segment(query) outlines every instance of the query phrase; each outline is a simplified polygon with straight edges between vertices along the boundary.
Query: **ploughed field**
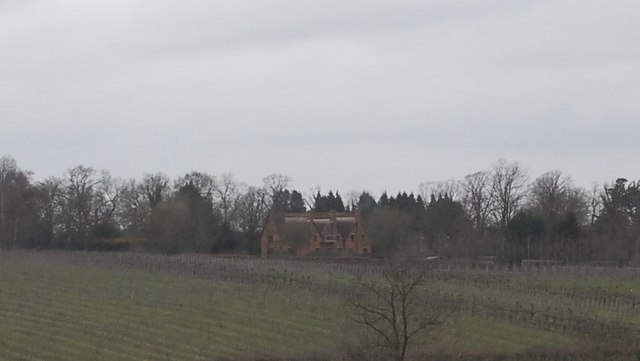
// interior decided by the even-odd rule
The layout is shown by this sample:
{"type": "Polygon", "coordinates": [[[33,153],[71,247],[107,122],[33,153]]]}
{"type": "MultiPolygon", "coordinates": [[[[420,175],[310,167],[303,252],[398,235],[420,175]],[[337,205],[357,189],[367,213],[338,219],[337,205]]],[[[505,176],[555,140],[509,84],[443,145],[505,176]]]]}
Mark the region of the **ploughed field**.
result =
{"type": "MultiPolygon", "coordinates": [[[[358,280],[377,278],[382,267],[374,262],[333,263],[313,261],[215,257],[207,255],[152,255],[131,253],[21,252],[0,252],[0,360],[172,360],[343,359],[361,357],[365,329],[348,318],[355,311],[348,301],[358,297],[358,280]]],[[[516,359],[551,359],[571,356],[582,359],[595,354],[634,360],[640,355],[640,269],[556,268],[537,271],[435,270],[428,280],[428,286],[434,294],[460,300],[461,308],[457,317],[423,335],[412,347],[413,352],[457,360],[498,359],[501,354],[516,359]]]]}

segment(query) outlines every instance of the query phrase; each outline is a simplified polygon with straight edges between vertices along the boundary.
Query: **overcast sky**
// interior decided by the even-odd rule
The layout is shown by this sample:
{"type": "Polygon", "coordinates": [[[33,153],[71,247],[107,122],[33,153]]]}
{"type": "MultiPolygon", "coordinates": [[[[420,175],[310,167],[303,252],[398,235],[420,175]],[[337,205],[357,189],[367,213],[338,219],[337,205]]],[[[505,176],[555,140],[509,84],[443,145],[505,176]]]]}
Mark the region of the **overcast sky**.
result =
{"type": "Polygon", "coordinates": [[[218,175],[228,171],[249,184],[260,184],[263,177],[274,172],[290,175],[294,187],[304,191],[317,185],[327,189],[380,191],[415,190],[420,182],[457,178],[489,167],[499,158],[520,162],[533,178],[547,170],[560,169],[584,186],[621,177],[640,179],[640,1],[405,0],[292,1],[242,0],[216,1],[112,0],[108,1],[0,0],[0,154],[12,155],[21,167],[34,171],[34,179],[63,175],[65,169],[81,164],[129,178],[160,170],[174,178],[194,169],[218,175]]]}

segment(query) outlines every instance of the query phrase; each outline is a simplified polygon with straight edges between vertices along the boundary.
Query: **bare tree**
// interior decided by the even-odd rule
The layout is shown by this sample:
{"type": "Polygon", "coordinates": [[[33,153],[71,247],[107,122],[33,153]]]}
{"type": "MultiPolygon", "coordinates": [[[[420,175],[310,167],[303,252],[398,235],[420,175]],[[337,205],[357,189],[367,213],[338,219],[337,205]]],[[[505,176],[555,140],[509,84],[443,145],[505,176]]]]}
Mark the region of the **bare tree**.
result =
{"type": "Polygon", "coordinates": [[[268,197],[267,192],[264,188],[250,187],[241,195],[238,201],[235,214],[236,221],[238,229],[245,234],[245,248],[248,253],[253,254],[259,254],[260,250],[260,235],[265,223],[269,211],[268,204],[268,197]]]}
{"type": "Polygon", "coordinates": [[[589,220],[590,226],[594,226],[596,220],[598,215],[602,209],[602,186],[597,183],[593,183],[592,187],[589,193],[588,199],[589,199],[588,203],[589,211],[589,220]]]}
{"type": "Polygon", "coordinates": [[[554,170],[540,175],[534,182],[531,188],[531,202],[532,207],[539,209],[544,216],[555,217],[562,212],[566,202],[571,181],[570,177],[562,174],[560,170],[554,170]]]}
{"type": "Polygon", "coordinates": [[[321,187],[318,185],[315,186],[310,188],[305,194],[303,199],[306,206],[309,210],[313,210],[314,208],[315,200],[318,193],[321,193],[321,187]]]}
{"type": "Polygon", "coordinates": [[[579,220],[581,224],[587,224],[589,221],[589,197],[586,190],[580,187],[570,187],[567,191],[567,195],[565,208],[565,212],[573,212],[579,220]]]}
{"type": "Polygon", "coordinates": [[[493,200],[493,195],[491,187],[491,176],[489,172],[482,171],[467,175],[461,185],[463,192],[463,203],[476,229],[482,237],[488,224],[488,220],[492,208],[493,200]]]}
{"type": "Polygon", "coordinates": [[[352,211],[356,209],[357,208],[360,195],[363,192],[358,192],[354,190],[352,190],[346,193],[345,201],[345,204],[348,209],[352,211]]]}
{"type": "Polygon", "coordinates": [[[388,263],[380,278],[360,282],[362,293],[358,299],[350,302],[355,307],[356,314],[351,319],[355,322],[365,327],[372,335],[372,344],[380,350],[392,356],[394,360],[401,361],[405,359],[408,348],[416,336],[422,332],[445,322],[459,307],[457,300],[435,294],[427,285],[429,277],[429,269],[426,264],[416,264],[403,259],[388,263]]]}
{"type": "Polygon", "coordinates": [[[113,220],[117,208],[122,196],[123,190],[125,186],[125,182],[118,178],[112,178],[109,172],[105,170],[103,170],[94,190],[94,194],[92,198],[92,222],[94,225],[104,223],[109,223],[113,220]]]}
{"type": "Polygon", "coordinates": [[[242,189],[244,185],[235,180],[234,174],[226,173],[221,176],[220,180],[215,183],[213,187],[214,204],[217,206],[222,216],[223,223],[230,224],[235,217],[236,209],[237,211],[238,202],[242,194],[242,189]]]}
{"type": "Polygon", "coordinates": [[[93,199],[95,190],[94,189],[101,180],[96,177],[96,173],[94,169],[80,165],[68,170],[65,175],[64,186],[64,203],[62,207],[63,213],[63,217],[62,224],[67,241],[67,245],[76,248],[83,246],[87,246],[92,217],[91,216],[93,199]]]}
{"type": "Polygon", "coordinates": [[[285,175],[275,173],[263,178],[263,182],[266,190],[268,191],[270,196],[272,196],[277,193],[282,192],[288,188],[290,181],[291,183],[291,178],[285,175]]]}
{"type": "Polygon", "coordinates": [[[20,245],[26,241],[26,232],[30,230],[30,225],[25,224],[26,219],[28,218],[27,213],[32,213],[27,209],[30,202],[31,196],[30,172],[21,170],[14,159],[8,156],[2,156],[0,159],[0,247],[7,248],[12,248],[20,245]]]}
{"type": "Polygon", "coordinates": [[[142,188],[142,192],[146,198],[149,205],[152,208],[161,202],[168,199],[171,195],[170,188],[170,179],[162,173],[157,173],[153,174],[144,174],[140,187],[142,188]]]}
{"type": "Polygon", "coordinates": [[[495,220],[499,228],[504,230],[507,224],[521,207],[526,195],[527,173],[517,162],[509,163],[505,160],[501,159],[493,165],[491,176],[492,188],[492,192],[494,199],[492,213],[495,220]]]}
{"type": "Polygon", "coordinates": [[[213,194],[217,181],[216,177],[207,173],[200,172],[196,171],[191,171],[193,172],[188,173],[183,177],[178,178],[175,183],[176,190],[188,186],[192,187],[200,196],[207,199],[211,201],[213,197],[213,194]]]}
{"type": "Polygon", "coordinates": [[[285,210],[286,206],[286,199],[283,199],[283,197],[288,188],[291,178],[285,175],[275,173],[263,178],[264,188],[267,192],[268,196],[268,207],[270,211],[275,208],[279,211],[285,210]]]}
{"type": "Polygon", "coordinates": [[[538,210],[547,223],[549,225],[568,213],[572,213],[581,224],[586,224],[589,210],[587,196],[584,190],[578,187],[573,186],[571,177],[564,175],[560,170],[554,170],[543,174],[538,177],[531,186],[530,197],[530,204],[531,208],[538,210]]]}
{"type": "Polygon", "coordinates": [[[102,171],[99,175],[93,168],[80,165],[68,170],[63,183],[63,199],[61,207],[61,220],[60,225],[62,233],[66,237],[67,246],[74,248],[87,248],[91,239],[91,233],[99,227],[105,226],[115,230],[115,216],[122,193],[124,182],[111,177],[108,171],[102,171]]]}
{"type": "Polygon", "coordinates": [[[266,218],[268,210],[267,205],[267,193],[263,188],[249,187],[243,195],[239,198],[237,216],[240,230],[253,235],[257,234],[261,229],[266,218]]]}
{"type": "Polygon", "coordinates": [[[142,179],[139,183],[134,178],[121,184],[121,193],[117,213],[120,226],[124,229],[131,235],[143,235],[147,230],[153,209],[164,202],[169,200],[172,196],[170,179],[162,173],[156,173],[152,174],[144,174],[142,179]]]}
{"type": "Polygon", "coordinates": [[[419,193],[422,198],[426,202],[433,196],[438,197],[447,195],[451,200],[456,201],[460,198],[461,193],[461,189],[460,184],[457,180],[453,179],[449,179],[444,181],[433,181],[423,182],[419,184],[419,193]]]}
{"type": "Polygon", "coordinates": [[[60,235],[60,223],[63,217],[64,195],[64,188],[62,179],[54,177],[50,177],[41,182],[36,185],[36,207],[38,210],[38,216],[40,224],[42,228],[41,239],[41,246],[47,247],[54,246],[61,246],[54,243],[60,235]]]}
{"type": "Polygon", "coordinates": [[[151,207],[144,190],[143,184],[139,183],[133,178],[123,184],[121,198],[119,203],[117,212],[120,225],[124,229],[130,234],[134,234],[139,235],[143,233],[149,220],[151,212],[151,207]]]}

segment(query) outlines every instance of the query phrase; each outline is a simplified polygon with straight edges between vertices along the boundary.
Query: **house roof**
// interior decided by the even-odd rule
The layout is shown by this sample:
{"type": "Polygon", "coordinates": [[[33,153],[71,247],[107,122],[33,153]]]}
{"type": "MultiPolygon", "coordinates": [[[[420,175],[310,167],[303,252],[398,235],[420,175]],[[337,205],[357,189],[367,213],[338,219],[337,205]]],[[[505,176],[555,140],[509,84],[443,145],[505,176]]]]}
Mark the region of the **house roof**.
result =
{"type": "Polygon", "coordinates": [[[355,216],[342,216],[340,217],[336,217],[336,222],[341,223],[356,223],[356,219],[355,216]]]}
{"type": "Polygon", "coordinates": [[[339,213],[326,212],[324,213],[290,213],[275,215],[275,225],[277,232],[282,235],[290,233],[294,233],[299,234],[299,227],[304,224],[309,224],[309,229],[311,232],[311,236],[317,235],[323,240],[332,239],[339,235],[342,239],[346,240],[350,238],[351,233],[355,233],[355,229],[357,221],[356,214],[343,212],[339,213]]]}

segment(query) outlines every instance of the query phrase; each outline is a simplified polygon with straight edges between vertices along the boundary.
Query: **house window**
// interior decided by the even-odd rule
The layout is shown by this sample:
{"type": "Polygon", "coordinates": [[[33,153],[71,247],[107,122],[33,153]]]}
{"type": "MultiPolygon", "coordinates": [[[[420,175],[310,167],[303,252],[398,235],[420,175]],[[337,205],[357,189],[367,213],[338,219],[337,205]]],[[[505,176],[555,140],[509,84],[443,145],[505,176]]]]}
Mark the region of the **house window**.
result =
{"type": "Polygon", "coordinates": [[[355,236],[352,232],[350,236],[351,241],[355,241],[355,236]]]}

